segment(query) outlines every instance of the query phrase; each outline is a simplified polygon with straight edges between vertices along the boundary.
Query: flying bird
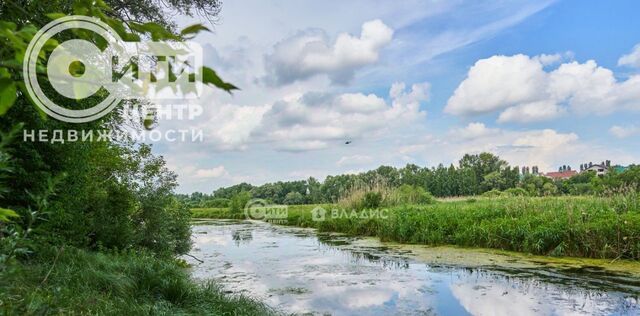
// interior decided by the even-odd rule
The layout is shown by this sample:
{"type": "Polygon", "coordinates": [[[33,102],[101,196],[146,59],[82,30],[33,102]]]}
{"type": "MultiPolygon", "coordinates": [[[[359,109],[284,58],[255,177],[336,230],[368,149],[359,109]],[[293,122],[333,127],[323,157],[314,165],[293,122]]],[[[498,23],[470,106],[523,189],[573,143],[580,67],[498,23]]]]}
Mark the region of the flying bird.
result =
{"type": "Polygon", "coordinates": [[[346,141],[345,144],[348,145],[352,143],[352,141],[348,140],[350,141],[346,141]]]}

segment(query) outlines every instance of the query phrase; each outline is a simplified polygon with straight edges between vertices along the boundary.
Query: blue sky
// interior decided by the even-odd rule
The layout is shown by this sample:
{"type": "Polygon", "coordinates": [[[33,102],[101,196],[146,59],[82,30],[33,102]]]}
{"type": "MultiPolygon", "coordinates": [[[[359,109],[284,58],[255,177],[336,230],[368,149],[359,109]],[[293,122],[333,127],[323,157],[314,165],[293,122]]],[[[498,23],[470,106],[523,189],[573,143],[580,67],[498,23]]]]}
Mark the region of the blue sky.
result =
{"type": "MultiPolygon", "coordinates": [[[[195,39],[205,47],[205,62],[242,89],[232,96],[211,89],[200,101],[206,112],[190,125],[204,130],[204,143],[159,143],[155,146],[178,174],[182,192],[205,191],[245,181],[258,184],[270,181],[300,179],[367,170],[382,164],[400,166],[411,162],[422,166],[456,162],[464,152],[494,151],[513,165],[537,165],[546,172],[566,163],[576,168],[582,162],[606,160],[626,164],[640,161],[638,141],[640,134],[640,45],[640,21],[634,17],[640,9],[638,1],[407,1],[256,1],[226,2],[214,32],[195,39]]],[[[159,129],[175,127],[186,122],[161,122],[159,129]]],[[[199,22],[192,18],[180,18],[182,26],[199,22]]]]}

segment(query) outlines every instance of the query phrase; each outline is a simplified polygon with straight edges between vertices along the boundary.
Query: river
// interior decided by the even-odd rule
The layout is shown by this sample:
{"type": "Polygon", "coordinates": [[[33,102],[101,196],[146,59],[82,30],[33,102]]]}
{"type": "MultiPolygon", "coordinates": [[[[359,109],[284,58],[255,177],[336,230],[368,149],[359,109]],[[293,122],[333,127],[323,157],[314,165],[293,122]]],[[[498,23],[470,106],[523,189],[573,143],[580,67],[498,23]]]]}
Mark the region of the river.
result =
{"type": "Polygon", "coordinates": [[[640,315],[640,280],[629,277],[612,275],[593,269],[560,269],[535,265],[502,255],[451,248],[434,248],[383,243],[374,238],[319,233],[311,229],[280,226],[252,221],[211,220],[198,222],[193,225],[194,248],[190,254],[204,262],[186,258],[192,266],[192,277],[202,280],[215,279],[229,293],[243,294],[253,297],[287,313],[311,315],[588,315],[640,315]]]}

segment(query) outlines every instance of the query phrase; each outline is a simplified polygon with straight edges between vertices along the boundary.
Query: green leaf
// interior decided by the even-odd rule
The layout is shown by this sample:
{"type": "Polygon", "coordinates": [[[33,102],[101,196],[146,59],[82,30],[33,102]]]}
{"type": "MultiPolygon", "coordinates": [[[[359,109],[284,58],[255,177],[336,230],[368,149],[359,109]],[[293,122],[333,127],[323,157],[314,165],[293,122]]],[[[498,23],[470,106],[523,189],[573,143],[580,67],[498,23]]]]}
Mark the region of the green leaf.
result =
{"type": "Polygon", "coordinates": [[[8,109],[13,105],[17,97],[16,92],[16,87],[15,83],[12,79],[8,78],[2,78],[0,81],[0,115],[5,114],[8,109]]]}
{"type": "Polygon", "coordinates": [[[53,20],[54,20],[67,16],[66,14],[62,13],[50,13],[46,14],[46,16],[53,20]]]}
{"type": "Polygon", "coordinates": [[[0,67],[0,78],[10,78],[11,74],[10,73],[6,68],[0,67]]]}
{"type": "Polygon", "coordinates": [[[15,23],[7,21],[0,21],[0,29],[4,30],[15,31],[17,26],[16,25],[15,23]]]}
{"type": "Polygon", "coordinates": [[[210,30],[208,28],[201,24],[194,24],[183,29],[180,34],[183,36],[187,35],[194,34],[194,35],[202,31],[206,31],[210,32],[210,30]]]}
{"type": "Polygon", "coordinates": [[[232,84],[223,81],[217,74],[213,69],[206,67],[201,68],[202,73],[202,77],[203,83],[207,84],[211,84],[219,88],[228,92],[239,89],[232,84]]]}
{"type": "Polygon", "coordinates": [[[19,216],[15,211],[8,209],[0,208],[0,221],[3,222],[8,222],[12,220],[9,218],[15,217],[19,217],[19,216]]]}
{"type": "Polygon", "coordinates": [[[48,116],[47,115],[35,102],[31,97],[29,93],[26,88],[24,81],[19,81],[21,82],[17,82],[17,86],[19,87],[21,91],[23,96],[26,96],[26,98],[34,107],[40,116],[40,118],[44,121],[48,120],[48,116]]]}

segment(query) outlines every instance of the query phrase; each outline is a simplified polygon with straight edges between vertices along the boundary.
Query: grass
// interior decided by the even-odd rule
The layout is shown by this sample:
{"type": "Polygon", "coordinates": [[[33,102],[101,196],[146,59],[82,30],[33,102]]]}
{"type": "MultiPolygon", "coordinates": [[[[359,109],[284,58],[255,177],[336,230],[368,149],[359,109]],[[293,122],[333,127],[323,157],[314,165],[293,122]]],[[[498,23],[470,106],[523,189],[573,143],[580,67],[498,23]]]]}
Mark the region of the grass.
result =
{"type": "Polygon", "coordinates": [[[269,307],[242,296],[228,296],[214,283],[198,284],[190,278],[188,272],[179,261],[155,258],[149,255],[129,252],[117,254],[93,253],[67,247],[57,259],[28,262],[11,267],[0,274],[0,315],[40,315],[49,314],[100,315],[266,315],[276,314],[269,307]]]}
{"type": "Polygon", "coordinates": [[[223,219],[244,219],[245,217],[244,213],[232,213],[229,208],[192,208],[191,210],[192,218],[200,218],[223,219]]]}
{"type": "Polygon", "coordinates": [[[314,221],[311,210],[316,206],[290,206],[288,212],[288,225],[317,228],[321,231],[340,232],[355,235],[376,236],[386,241],[414,244],[443,245],[490,248],[543,255],[617,259],[622,258],[638,260],[640,256],[640,197],[636,194],[608,198],[594,197],[524,197],[472,198],[455,200],[426,205],[408,205],[389,208],[385,218],[332,218],[332,210],[337,206],[325,206],[326,216],[324,221],[314,221]]]}

